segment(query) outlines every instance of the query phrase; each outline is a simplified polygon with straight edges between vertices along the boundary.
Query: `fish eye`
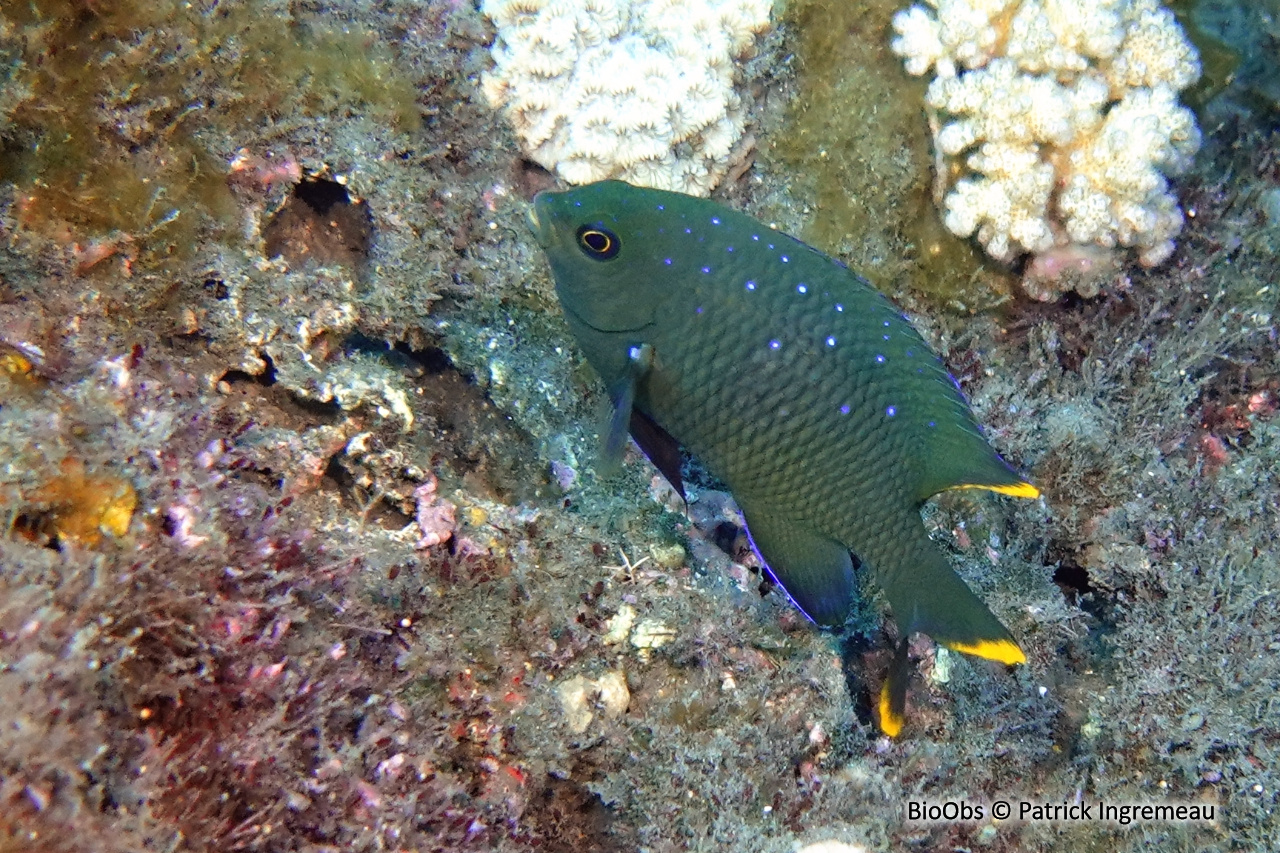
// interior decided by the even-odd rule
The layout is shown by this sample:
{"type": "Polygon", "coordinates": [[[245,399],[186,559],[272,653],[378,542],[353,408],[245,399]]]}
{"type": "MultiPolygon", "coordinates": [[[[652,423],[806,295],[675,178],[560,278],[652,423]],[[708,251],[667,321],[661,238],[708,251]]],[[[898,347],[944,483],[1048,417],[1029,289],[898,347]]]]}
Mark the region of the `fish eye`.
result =
{"type": "Polygon", "coordinates": [[[588,256],[597,260],[608,260],[616,256],[620,248],[620,241],[614,233],[602,227],[589,225],[584,225],[577,230],[577,240],[579,245],[588,256]]]}

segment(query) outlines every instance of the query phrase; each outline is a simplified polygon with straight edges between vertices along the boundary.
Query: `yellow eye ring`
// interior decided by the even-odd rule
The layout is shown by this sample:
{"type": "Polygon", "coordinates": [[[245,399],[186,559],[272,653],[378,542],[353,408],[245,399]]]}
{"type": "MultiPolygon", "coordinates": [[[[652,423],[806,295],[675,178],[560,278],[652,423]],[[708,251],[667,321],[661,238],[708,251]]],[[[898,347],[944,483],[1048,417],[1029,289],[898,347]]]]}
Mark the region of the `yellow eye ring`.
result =
{"type": "Polygon", "coordinates": [[[620,241],[614,233],[605,228],[598,226],[584,225],[577,230],[577,242],[585,254],[596,260],[608,260],[616,256],[620,248],[620,241]]]}

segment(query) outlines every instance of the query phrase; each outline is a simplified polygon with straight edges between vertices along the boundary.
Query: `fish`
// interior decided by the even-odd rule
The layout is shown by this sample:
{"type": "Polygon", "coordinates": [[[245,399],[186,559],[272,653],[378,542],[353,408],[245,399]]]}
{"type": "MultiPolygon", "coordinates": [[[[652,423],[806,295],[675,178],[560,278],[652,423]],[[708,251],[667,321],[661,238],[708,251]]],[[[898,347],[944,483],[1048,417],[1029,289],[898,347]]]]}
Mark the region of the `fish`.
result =
{"type": "Polygon", "coordinates": [[[866,571],[887,600],[901,637],[877,704],[880,730],[896,737],[904,726],[908,636],[920,631],[949,649],[1011,665],[1027,661],[1011,633],[965,583],[928,535],[919,511],[928,497],[951,489],[983,489],[1020,498],[1037,498],[1041,492],[1002,460],[983,435],[955,380],[903,314],[871,284],[837,260],[747,215],[709,200],[611,180],[537,195],[527,216],[549,264],[566,322],[583,355],[603,381],[614,408],[602,442],[604,457],[621,456],[628,433],[683,498],[681,447],[727,485],[742,512],[751,544],[772,577],[801,612],[820,627],[839,630],[859,599],[857,571],[866,571]]]}

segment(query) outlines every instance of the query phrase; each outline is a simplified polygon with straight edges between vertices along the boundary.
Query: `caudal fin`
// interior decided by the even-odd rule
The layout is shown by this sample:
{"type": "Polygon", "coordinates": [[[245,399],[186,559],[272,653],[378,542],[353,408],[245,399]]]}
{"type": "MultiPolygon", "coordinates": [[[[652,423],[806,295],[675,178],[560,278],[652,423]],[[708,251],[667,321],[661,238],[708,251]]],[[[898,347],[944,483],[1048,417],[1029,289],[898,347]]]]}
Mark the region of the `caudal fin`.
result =
{"type": "Polygon", "coordinates": [[[905,634],[898,642],[893,659],[882,683],[878,704],[879,727],[883,733],[892,738],[898,737],[905,722],[906,693],[910,674],[908,651],[908,638],[905,634]]]}
{"type": "Polygon", "coordinates": [[[892,553],[879,555],[873,563],[877,580],[885,593],[904,637],[915,631],[926,634],[941,644],[953,650],[1009,664],[1025,663],[1026,658],[1008,630],[958,576],[921,527],[918,535],[896,542],[892,553]]]}

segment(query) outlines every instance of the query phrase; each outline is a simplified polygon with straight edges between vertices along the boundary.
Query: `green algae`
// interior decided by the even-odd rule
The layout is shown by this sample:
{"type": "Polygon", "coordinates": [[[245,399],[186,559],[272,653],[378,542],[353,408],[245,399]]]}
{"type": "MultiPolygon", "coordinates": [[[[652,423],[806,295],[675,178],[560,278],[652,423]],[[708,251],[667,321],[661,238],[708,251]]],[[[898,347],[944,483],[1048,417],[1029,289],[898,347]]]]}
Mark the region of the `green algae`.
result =
{"type": "Polygon", "coordinates": [[[192,3],[164,0],[96,4],[77,0],[37,0],[4,8],[0,21],[7,90],[22,94],[3,103],[5,122],[0,128],[0,181],[16,185],[15,220],[25,230],[66,244],[127,241],[135,265],[159,267],[168,259],[185,257],[210,226],[221,237],[233,237],[236,203],[227,182],[229,150],[246,127],[272,126],[281,131],[312,115],[362,113],[392,126],[411,127],[417,118],[416,93],[408,81],[394,76],[390,57],[368,35],[336,26],[307,26],[280,5],[244,3],[192,3]]]}
{"type": "Polygon", "coordinates": [[[1206,5],[1197,0],[1170,0],[1169,7],[1199,54],[1201,66],[1201,78],[1182,95],[1182,100],[1198,112],[1212,99],[1226,90],[1234,80],[1241,65],[1242,58],[1239,52],[1226,43],[1200,15],[1196,13],[1197,7],[1206,5]]]}
{"type": "Polygon", "coordinates": [[[772,152],[796,176],[798,195],[812,199],[812,219],[804,239],[844,259],[879,286],[891,293],[905,285],[940,304],[969,312],[991,306],[1007,299],[1012,281],[1006,271],[986,259],[972,243],[947,233],[933,199],[933,153],[923,103],[925,81],[909,77],[890,48],[892,15],[903,5],[897,0],[878,0],[864,5],[835,0],[799,0],[788,5],[785,22],[795,34],[800,89],[772,152]]]}
{"type": "Polygon", "coordinates": [[[1273,110],[1280,105],[1280,88],[1275,71],[1276,56],[1275,45],[1280,32],[1280,1],[1272,0],[1225,2],[1221,0],[1169,0],[1168,4],[1199,53],[1202,69],[1201,79],[1183,94],[1183,100],[1198,111],[1220,94],[1228,92],[1252,109],[1273,110]]]}

